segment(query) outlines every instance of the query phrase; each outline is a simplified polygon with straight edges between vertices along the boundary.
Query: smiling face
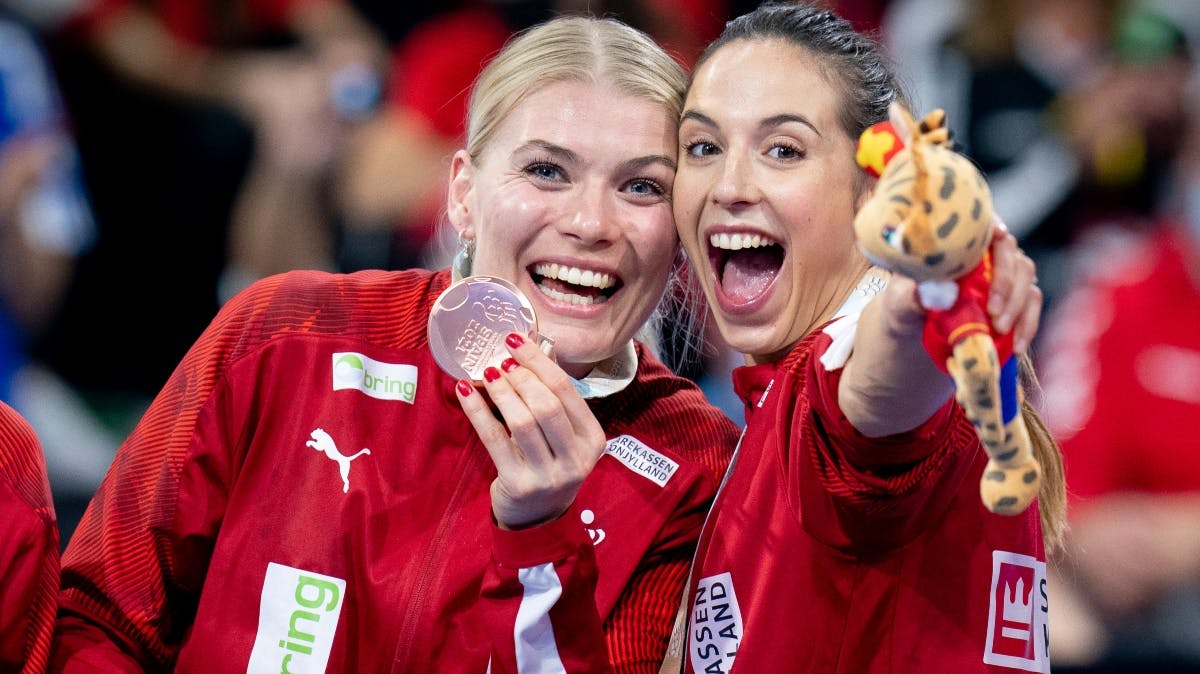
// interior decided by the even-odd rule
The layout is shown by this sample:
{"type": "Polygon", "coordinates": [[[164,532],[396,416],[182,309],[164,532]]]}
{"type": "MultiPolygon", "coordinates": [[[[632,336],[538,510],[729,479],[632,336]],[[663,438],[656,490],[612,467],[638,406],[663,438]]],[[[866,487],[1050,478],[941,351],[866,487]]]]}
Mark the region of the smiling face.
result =
{"type": "Polygon", "coordinates": [[[475,162],[462,150],[454,156],[448,214],[459,233],[476,240],[472,274],[497,276],[515,283],[532,301],[541,333],[554,339],[557,360],[570,375],[583,376],[597,363],[619,352],[638,330],[661,298],[677,247],[669,199],[675,174],[676,124],[663,106],[589,82],[558,82],[537,90],[513,108],[475,162]]]}
{"type": "Polygon", "coordinates": [[[770,362],[783,356],[797,341],[835,313],[868,265],[856,248],[852,217],[867,193],[858,190],[855,142],[839,124],[840,96],[811,54],[784,40],[735,40],[717,50],[696,72],[688,94],[680,133],[680,164],[674,191],[674,213],[682,242],[701,281],[724,339],[752,362],[770,362]]]}

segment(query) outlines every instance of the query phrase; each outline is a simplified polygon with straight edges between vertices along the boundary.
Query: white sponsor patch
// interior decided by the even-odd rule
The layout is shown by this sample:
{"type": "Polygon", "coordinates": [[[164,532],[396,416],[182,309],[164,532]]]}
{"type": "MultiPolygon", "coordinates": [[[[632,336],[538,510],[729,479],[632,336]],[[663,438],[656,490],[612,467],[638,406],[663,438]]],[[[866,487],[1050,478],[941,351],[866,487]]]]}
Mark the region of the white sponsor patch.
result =
{"type": "Polygon", "coordinates": [[[285,671],[294,674],[318,674],[326,671],[343,602],[346,584],[345,580],[271,562],[268,566],[261,595],[258,630],[247,668],[247,674],[278,674],[285,671]]]}
{"type": "Polygon", "coordinates": [[[620,461],[632,470],[661,486],[665,486],[679,467],[678,463],[644,444],[630,435],[622,435],[609,440],[606,445],[606,453],[620,461]]]}
{"type": "Polygon", "coordinates": [[[733,666],[744,630],[740,610],[729,571],[721,574],[700,579],[690,616],[689,655],[694,672],[729,672],[733,666]]]}
{"type": "Polygon", "coordinates": [[[988,630],[983,660],[986,664],[1007,667],[1046,674],[1050,673],[1048,622],[1048,599],[1045,563],[1027,555],[994,549],[990,597],[988,630]]]}
{"type": "Polygon", "coordinates": [[[358,390],[373,398],[388,400],[396,400],[413,403],[417,389],[418,373],[416,366],[405,364],[396,364],[377,361],[355,352],[337,352],[332,355],[332,372],[333,390],[353,389],[358,390]]]}

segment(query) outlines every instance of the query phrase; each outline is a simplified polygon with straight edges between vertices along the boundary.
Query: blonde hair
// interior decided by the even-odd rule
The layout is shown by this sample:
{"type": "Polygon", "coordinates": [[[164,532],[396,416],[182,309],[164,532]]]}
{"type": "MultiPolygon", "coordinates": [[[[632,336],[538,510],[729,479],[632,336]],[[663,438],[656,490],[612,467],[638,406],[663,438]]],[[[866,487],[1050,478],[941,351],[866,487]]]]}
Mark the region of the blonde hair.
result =
{"type": "Polygon", "coordinates": [[[472,89],[468,109],[466,150],[477,161],[502,122],[523,99],[549,84],[576,81],[610,84],[619,92],[660,104],[675,121],[681,116],[687,81],[683,67],[645,33],[615,19],[568,15],[555,18],[514,35],[499,54],[481,72],[472,89]]]}

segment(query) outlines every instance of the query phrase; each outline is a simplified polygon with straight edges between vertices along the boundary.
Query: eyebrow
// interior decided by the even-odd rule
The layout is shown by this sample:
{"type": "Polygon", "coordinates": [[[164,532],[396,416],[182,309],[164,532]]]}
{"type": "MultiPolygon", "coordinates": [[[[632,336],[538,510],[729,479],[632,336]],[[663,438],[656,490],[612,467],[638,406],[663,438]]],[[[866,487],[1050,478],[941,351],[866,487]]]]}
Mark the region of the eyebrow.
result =
{"type": "Polygon", "coordinates": [[[565,161],[574,163],[578,161],[578,157],[575,152],[569,149],[547,141],[539,139],[532,139],[521,146],[515,151],[519,152],[530,147],[538,148],[560,158],[565,161]]]}
{"type": "Polygon", "coordinates": [[[678,168],[675,160],[664,155],[646,155],[648,156],[638,157],[622,162],[621,167],[623,171],[636,172],[644,168],[653,164],[661,164],[674,171],[678,168]]]}
{"type": "MultiPolygon", "coordinates": [[[[540,139],[532,139],[521,146],[517,151],[533,147],[543,150],[567,163],[579,163],[579,157],[575,152],[565,147],[540,139]]],[[[678,167],[674,159],[665,155],[647,155],[640,157],[632,158],[621,163],[621,169],[627,171],[634,172],[653,164],[661,164],[673,171],[678,167]]]]}
{"type": "MultiPolygon", "coordinates": [[[[798,123],[808,127],[819,137],[824,136],[806,116],[789,113],[781,113],[763,119],[759,124],[759,128],[769,128],[779,126],[786,123],[798,123]]],[[[715,120],[700,112],[693,110],[687,110],[682,114],[681,121],[694,120],[702,124],[714,127],[718,126],[715,120]]]]}

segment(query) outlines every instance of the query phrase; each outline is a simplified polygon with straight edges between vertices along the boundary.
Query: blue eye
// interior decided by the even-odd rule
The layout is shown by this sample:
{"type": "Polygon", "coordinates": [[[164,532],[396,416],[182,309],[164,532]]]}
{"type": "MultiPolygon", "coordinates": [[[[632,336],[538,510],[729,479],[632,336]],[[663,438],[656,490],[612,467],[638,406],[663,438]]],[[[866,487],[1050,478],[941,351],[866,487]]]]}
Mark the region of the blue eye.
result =
{"type": "Polygon", "coordinates": [[[561,168],[554,164],[546,162],[536,162],[528,166],[524,169],[526,173],[545,180],[554,181],[564,180],[565,176],[561,168]]]}
{"type": "Polygon", "coordinates": [[[641,195],[661,196],[667,192],[657,182],[647,179],[636,179],[627,184],[628,191],[641,195]]]}

